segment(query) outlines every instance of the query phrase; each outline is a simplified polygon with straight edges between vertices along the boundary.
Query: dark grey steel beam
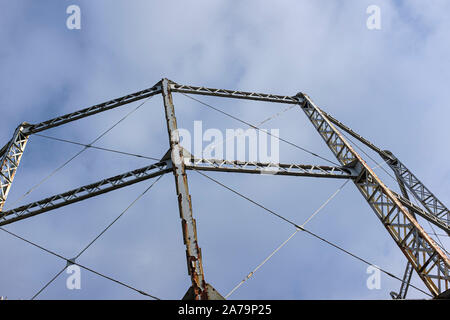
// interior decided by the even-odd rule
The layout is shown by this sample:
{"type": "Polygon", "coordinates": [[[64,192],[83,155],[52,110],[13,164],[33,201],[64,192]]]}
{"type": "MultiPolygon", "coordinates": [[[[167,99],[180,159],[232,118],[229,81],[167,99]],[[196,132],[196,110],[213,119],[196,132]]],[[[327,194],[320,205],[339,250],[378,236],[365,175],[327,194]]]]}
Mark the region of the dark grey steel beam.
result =
{"type": "MultiPolygon", "coordinates": [[[[338,127],[342,129],[349,134],[376,152],[380,154],[384,154],[383,150],[379,148],[371,142],[357,133],[350,128],[346,126],[341,122],[327,113],[320,109],[319,109],[330,121],[338,127]]],[[[389,157],[389,155],[385,153],[385,157],[389,157]]]]}
{"type": "Polygon", "coordinates": [[[37,201],[4,212],[0,212],[0,226],[2,226],[24,219],[65,206],[115,190],[146,180],[171,171],[172,169],[170,161],[162,161],[142,168],[118,175],[56,195],[37,201]]]}
{"type": "Polygon", "coordinates": [[[27,134],[31,134],[43,131],[70,122],[77,120],[102,112],[116,108],[123,105],[147,98],[160,93],[161,91],[161,86],[159,82],[153,86],[153,87],[127,95],[102,103],[93,106],[71,113],[48,120],[40,123],[34,124],[30,124],[25,128],[27,134]]]}
{"type": "Polygon", "coordinates": [[[271,102],[280,103],[293,104],[297,104],[296,97],[261,93],[249,92],[233,90],[217,89],[212,88],[182,85],[170,81],[170,88],[172,92],[177,92],[189,94],[203,95],[220,97],[251,100],[271,102]]]}
{"type": "Polygon", "coordinates": [[[184,158],[186,169],[193,170],[207,171],[228,172],[240,173],[259,174],[281,175],[294,176],[321,177],[326,178],[349,179],[353,179],[357,178],[357,174],[352,172],[349,168],[328,166],[293,164],[281,164],[238,161],[233,161],[213,159],[197,159],[192,157],[190,158],[184,158]]]}

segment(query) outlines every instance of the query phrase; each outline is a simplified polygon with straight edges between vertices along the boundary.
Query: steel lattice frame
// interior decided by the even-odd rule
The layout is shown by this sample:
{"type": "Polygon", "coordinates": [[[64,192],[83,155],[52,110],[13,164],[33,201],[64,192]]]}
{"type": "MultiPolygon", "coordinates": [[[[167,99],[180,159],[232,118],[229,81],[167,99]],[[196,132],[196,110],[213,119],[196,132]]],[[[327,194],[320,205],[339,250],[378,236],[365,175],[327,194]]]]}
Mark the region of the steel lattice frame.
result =
{"type": "Polygon", "coordinates": [[[16,130],[11,141],[0,150],[1,167],[0,176],[0,226],[8,224],[143,181],[172,171],[174,175],[187,260],[188,272],[191,278],[192,286],[185,295],[185,299],[222,299],[221,295],[205,280],[202,263],[201,250],[198,244],[197,233],[189,192],[186,170],[196,170],[259,174],[264,173],[276,175],[305,176],[344,179],[351,179],[406,257],[408,262],[399,295],[392,292],[393,298],[405,298],[413,270],[415,270],[433,296],[437,296],[450,289],[450,260],[420,225],[416,218],[416,214],[450,234],[450,211],[437,198],[413,173],[390,152],[382,150],[316,106],[306,94],[300,93],[294,96],[288,96],[181,85],[167,79],[163,79],[152,87],[135,93],[36,124],[23,123],[16,130]],[[2,211],[26,145],[29,135],[52,128],[152,96],[158,94],[162,94],[169,138],[169,150],[162,160],[148,166],[112,177],[6,211],[2,211]],[[328,166],[293,164],[265,163],[245,161],[231,161],[219,159],[196,159],[181,147],[177,129],[177,125],[172,96],[172,92],[289,104],[298,104],[342,166],[328,166]],[[345,138],[338,128],[343,130],[376,152],[388,163],[397,178],[402,196],[389,189],[366,163],[345,138]],[[407,193],[407,188],[425,209],[411,203],[407,193]]]}

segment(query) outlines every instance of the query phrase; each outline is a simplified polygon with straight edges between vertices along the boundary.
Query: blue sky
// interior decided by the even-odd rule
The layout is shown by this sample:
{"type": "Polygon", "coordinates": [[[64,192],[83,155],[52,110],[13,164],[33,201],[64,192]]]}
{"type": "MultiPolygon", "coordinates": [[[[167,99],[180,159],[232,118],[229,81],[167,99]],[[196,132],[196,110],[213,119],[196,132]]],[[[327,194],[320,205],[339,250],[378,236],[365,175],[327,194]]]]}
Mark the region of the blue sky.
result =
{"type": "MultiPolygon", "coordinates": [[[[450,180],[448,140],[450,60],[448,1],[276,1],[196,1],[192,3],[177,1],[31,1],[4,1],[0,1],[0,90],[0,145],[7,142],[18,124],[24,121],[35,123],[149,87],[164,77],[183,84],[292,95],[300,91],[307,93],[319,106],[382,148],[391,150],[446,204],[450,204],[450,180]],[[66,8],[72,4],[80,5],[82,18],[80,30],[68,30],[66,8]],[[381,7],[381,30],[368,30],[366,9],[371,3],[381,7]]],[[[167,175],[80,258],[79,262],[164,299],[180,299],[190,286],[172,175],[167,175]]],[[[227,293],[295,230],[195,173],[189,173],[189,181],[207,281],[223,294],[227,293]]],[[[399,288],[399,282],[383,275],[380,290],[367,290],[366,266],[301,232],[231,297],[239,299],[389,299],[389,292],[399,288]]],[[[10,230],[66,256],[73,256],[94,237],[152,182],[146,182],[7,226],[10,230]]],[[[350,184],[308,225],[311,230],[401,277],[406,260],[354,186],[350,184]]],[[[287,177],[210,173],[214,177],[300,224],[341,185],[342,181],[287,177]]],[[[13,299],[28,299],[64,266],[64,262],[0,232],[2,247],[0,294],[13,299]]],[[[158,157],[167,152],[168,143],[161,97],[156,96],[101,140],[97,145],[158,157]]],[[[25,203],[146,165],[148,161],[93,150],[89,150],[19,203],[25,203]]],[[[78,147],[32,136],[7,202],[11,204],[35,184],[78,151],[78,147]]],[[[67,275],[63,274],[40,295],[41,299],[141,299],[140,295],[83,270],[81,290],[66,290],[67,275]]],[[[332,155],[301,111],[294,108],[267,124],[265,128],[278,128],[282,137],[331,159],[332,155]]],[[[88,143],[132,109],[134,104],[44,132],[49,135],[88,143]]],[[[179,127],[192,128],[194,120],[202,120],[205,128],[239,128],[243,125],[213,112],[181,95],[175,95],[175,104],[179,127]]],[[[205,101],[254,124],[285,108],[281,105],[201,97],[205,101]]],[[[323,161],[284,144],[280,144],[280,161],[324,165],[323,161]]],[[[377,173],[393,188],[394,182],[378,168],[377,173]]],[[[411,288],[409,297],[424,298],[423,294],[411,288]]],[[[413,284],[425,288],[415,274],[413,284]]],[[[449,247],[448,237],[441,240],[449,247]]]]}

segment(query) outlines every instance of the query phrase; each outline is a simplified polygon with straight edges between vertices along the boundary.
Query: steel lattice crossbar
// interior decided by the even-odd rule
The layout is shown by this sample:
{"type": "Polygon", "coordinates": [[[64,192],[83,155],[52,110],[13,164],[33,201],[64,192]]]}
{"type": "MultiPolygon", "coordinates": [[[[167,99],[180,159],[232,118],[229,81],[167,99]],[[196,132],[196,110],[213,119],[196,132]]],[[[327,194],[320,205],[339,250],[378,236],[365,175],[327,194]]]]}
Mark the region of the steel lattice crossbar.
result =
{"type": "Polygon", "coordinates": [[[77,202],[87,199],[121,188],[152,178],[171,171],[171,162],[165,161],[148,166],[112,177],[59,194],[37,201],[6,211],[0,213],[0,226],[6,225],[16,221],[24,219],[46,212],[77,202]]]}
{"type": "Polygon", "coordinates": [[[185,164],[187,169],[210,171],[262,174],[277,175],[302,176],[347,179],[353,179],[357,177],[354,173],[353,175],[350,169],[343,167],[322,166],[314,165],[292,164],[268,163],[245,161],[234,161],[214,159],[206,159],[184,158],[185,164]]]}
{"type": "Polygon", "coordinates": [[[157,94],[161,93],[161,86],[158,84],[150,88],[118,98],[83,109],[78,111],[54,118],[40,123],[27,126],[25,130],[27,134],[31,134],[40,132],[70,122],[77,120],[102,112],[116,108],[120,106],[124,105],[140,100],[150,97],[157,94]]]}
{"type": "Polygon", "coordinates": [[[315,105],[307,95],[302,93],[292,96],[279,95],[181,85],[167,79],[163,79],[150,88],[83,109],[36,124],[23,123],[16,130],[12,138],[0,151],[1,168],[0,173],[0,226],[28,218],[146,180],[173,171],[175,181],[187,261],[188,272],[191,278],[192,286],[185,295],[185,299],[220,299],[224,298],[206,281],[203,270],[201,250],[198,243],[196,224],[193,213],[186,171],[191,170],[254,174],[263,174],[348,179],[352,180],[408,261],[399,295],[392,293],[393,298],[405,298],[413,270],[417,273],[433,296],[437,296],[448,290],[450,285],[450,262],[447,256],[424,230],[416,218],[416,214],[450,234],[450,212],[442,202],[399,160],[390,152],[379,148],[315,105]],[[170,148],[162,160],[156,163],[37,201],[6,211],[2,211],[30,134],[36,133],[156,95],[161,94],[163,98],[170,148]],[[215,159],[198,159],[189,154],[180,145],[172,93],[190,94],[299,105],[342,166],[333,166],[269,163],[215,159]],[[402,195],[397,194],[386,186],[344,137],[338,128],[346,132],[379,154],[388,164],[396,176],[402,195]],[[423,207],[413,204],[408,195],[408,189],[423,207]]]}
{"type": "Polygon", "coordinates": [[[297,104],[298,102],[294,97],[260,93],[248,92],[234,90],[216,89],[211,88],[182,85],[170,82],[170,86],[173,92],[177,92],[189,94],[207,95],[211,96],[242,99],[261,101],[292,104],[297,104]]]}

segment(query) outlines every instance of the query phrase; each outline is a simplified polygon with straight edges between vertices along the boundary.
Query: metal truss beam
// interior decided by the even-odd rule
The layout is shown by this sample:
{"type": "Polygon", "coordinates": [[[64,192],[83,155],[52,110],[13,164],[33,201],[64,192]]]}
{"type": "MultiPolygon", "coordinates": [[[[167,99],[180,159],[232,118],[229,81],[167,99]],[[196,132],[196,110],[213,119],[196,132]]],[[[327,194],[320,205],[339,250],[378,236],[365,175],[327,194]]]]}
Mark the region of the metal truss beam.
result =
{"type": "Polygon", "coordinates": [[[283,164],[265,163],[245,161],[233,161],[213,159],[198,159],[191,157],[193,158],[184,158],[186,169],[193,170],[210,171],[227,172],[242,173],[297,176],[318,177],[344,179],[354,179],[358,176],[352,172],[349,168],[328,166],[307,165],[297,164],[283,164]]]}
{"type": "Polygon", "coordinates": [[[379,154],[383,158],[393,171],[398,179],[411,191],[414,196],[424,207],[428,213],[426,219],[440,228],[444,226],[448,227],[443,229],[450,235],[448,228],[450,224],[450,210],[424,185],[404,164],[389,151],[380,149],[372,143],[336,119],[321,110],[324,115],[334,124],[364,144],[379,154]]]}
{"type": "MultiPolygon", "coordinates": [[[[102,103],[74,112],[45,121],[40,123],[27,125],[24,132],[29,135],[36,133],[74,121],[127,104],[161,93],[161,82],[157,82],[153,87],[124,96],[102,103]]],[[[212,96],[251,100],[272,102],[294,104],[298,103],[295,97],[260,93],[249,92],[201,87],[181,85],[168,80],[171,91],[176,92],[192,94],[208,95],[212,96]]]]}
{"type": "Polygon", "coordinates": [[[93,106],[71,113],[61,116],[36,124],[31,124],[26,127],[26,133],[29,134],[37,133],[70,122],[77,120],[102,112],[116,108],[123,105],[127,104],[150,97],[157,94],[161,93],[161,86],[160,81],[152,87],[141,91],[140,91],[124,96],[102,103],[93,106]]]}
{"type": "Polygon", "coordinates": [[[299,93],[298,99],[302,109],[338,160],[342,165],[351,165],[361,173],[354,182],[360,192],[368,202],[380,220],[425,284],[434,297],[450,288],[450,260],[418,223],[392,191],[388,189],[361,157],[352,147],[326,116],[311,100],[307,95],[299,93]]]}
{"type": "Polygon", "coordinates": [[[203,87],[190,86],[186,85],[181,85],[170,81],[170,87],[172,92],[177,92],[189,94],[205,95],[212,96],[230,98],[251,100],[271,102],[279,103],[296,104],[298,103],[295,97],[269,94],[240,91],[232,90],[218,89],[203,87]]]}
{"type": "Polygon", "coordinates": [[[389,293],[394,300],[398,300],[405,299],[407,294],[411,279],[414,269],[411,263],[408,261],[406,265],[403,277],[403,281],[400,288],[399,293],[393,292],[389,293]]]}
{"type": "MultiPolygon", "coordinates": [[[[157,163],[112,177],[59,194],[6,211],[0,213],[0,226],[8,224],[65,206],[77,202],[143,181],[168,172],[172,171],[171,160],[157,163]]],[[[341,167],[289,164],[278,164],[279,168],[267,163],[258,163],[209,159],[184,158],[185,169],[193,170],[245,173],[256,174],[269,174],[334,178],[343,179],[355,179],[357,175],[352,175],[349,169],[341,167]]]]}
{"type": "Polygon", "coordinates": [[[163,161],[151,165],[115,176],[59,194],[21,206],[17,208],[0,213],[0,226],[2,226],[46,212],[74,203],[90,198],[118,189],[170,172],[172,168],[170,161],[163,161]]]}
{"type": "Polygon", "coordinates": [[[24,133],[24,124],[21,124],[16,130],[12,138],[8,144],[4,146],[0,152],[0,166],[1,164],[0,173],[0,212],[2,211],[16,173],[18,167],[27,143],[28,139],[28,135],[24,133]]]}
{"type": "Polygon", "coordinates": [[[396,175],[397,179],[401,180],[403,184],[407,186],[414,196],[423,206],[429,214],[428,220],[444,230],[450,235],[450,231],[449,227],[450,223],[450,211],[415,175],[389,151],[385,151],[390,157],[386,159],[388,164],[396,175]],[[443,229],[442,225],[448,226],[443,229]]]}
{"type": "Polygon", "coordinates": [[[391,190],[391,191],[401,203],[404,207],[408,209],[412,213],[418,214],[418,215],[432,223],[448,233],[450,233],[450,224],[445,222],[445,220],[437,218],[436,216],[432,215],[427,211],[416,205],[412,203],[409,199],[399,195],[398,194],[391,190]]]}
{"type": "MultiPolygon", "coordinates": [[[[379,148],[371,142],[363,137],[357,133],[329,114],[317,107],[323,114],[325,116],[334,124],[367,146],[381,155],[381,154],[385,154],[383,150],[379,148]]],[[[384,155],[388,156],[387,154],[384,155]]]]}
{"type": "Polygon", "coordinates": [[[413,269],[416,271],[434,297],[448,291],[450,284],[450,260],[416,221],[415,213],[449,233],[450,211],[421,183],[419,179],[390,152],[379,148],[316,106],[307,95],[287,96],[180,85],[165,78],[151,88],[36,124],[23,124],[18,127],[12,140],[0,150],[1,169],[0,174],[0,226],[4,225],[77,202],[151,178],[171,171],[174,172],[189,272],[192,281],[192,285],[185,297],[196,299],[222,298],[204,279],[201,254],[197,241],[197,234],[187,182],[186,169],[197,170],[321,177],[352,179],[357,187],[374,211],[408,260],[403,283],[397,298],[405,298],[413,269]],[[160,93],[163,97],[170,143],[169,157],[158,163],[66,192],[1,213],[28,139],[29,135],[55,127],[155,95],[160,93]],[[206,159],[195,159],[191,155],[187,156],[180,144],[171,92],[280,103],[299,104],[321,136],[342,165],[338,167],[246,162],[206,159]],[[382,156],[394,172],[402,190],[403,196],[397,194],[385,186],[361,157],[344,138],[336,127],[342,129],[382,156]],[[406,192],[407,187],[423,206],[425,210],[411,203],[406,192]]]}
{"type": "MultiPolygon", "coordinates": [[[[391,297],[394,299],[406,299],[407,294],[414,269],[409,261],[407,261],[403,277],[403,280],[400,287],[399,293],[391,292],[391,297]]],[[[405,186],[403,182],[399,179],[397,177],[397,181],[401,191],[404,198],[408,201],[410,200],[405,186]]],[[[414,212],[408,208],[409,211],[413,218],[417,220],[414,212]]]]}

